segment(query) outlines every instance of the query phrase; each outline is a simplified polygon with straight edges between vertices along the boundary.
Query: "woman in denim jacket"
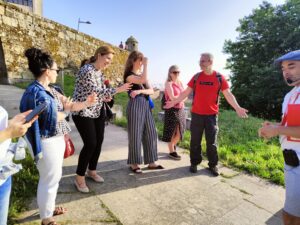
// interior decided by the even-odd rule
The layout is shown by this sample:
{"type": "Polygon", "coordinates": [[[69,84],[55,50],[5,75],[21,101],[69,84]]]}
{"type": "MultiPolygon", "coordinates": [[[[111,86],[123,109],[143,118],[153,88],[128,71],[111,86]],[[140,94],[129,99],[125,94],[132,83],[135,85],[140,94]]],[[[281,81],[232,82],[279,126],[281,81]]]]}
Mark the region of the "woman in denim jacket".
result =
{"type": "Polygon", "coordinates": [[[59,184],[62,174],[62,166],[65,147],[64,135],[70,132],[70,127],[65,119],[66,114],[65,112],[82,110],[95,104],[98,100],[94,92],[81,102],[73,102],[55,90],[53,87],[49,86],[50,83],[55,83],[57,77],[58,69],[57,65],[49,54],[39,49],[31,48],[25,51],[25,55],[28,60],[29,69],[35,77],[35,81],[28,86],[21,99],[20,108],[21,112],[34,108],[38,105],[45,102],[47,103],[47,108],[39,117],[27,131],[26,136],[29,143],[29,147],[32,151],[39,173],[39,180],[37,194],[37,198],[42,224],[55,225],[56,223],[53,219],[53,215],[64,213],[66,209],[59,207],[55,208],[55,201],[59,184]]]}

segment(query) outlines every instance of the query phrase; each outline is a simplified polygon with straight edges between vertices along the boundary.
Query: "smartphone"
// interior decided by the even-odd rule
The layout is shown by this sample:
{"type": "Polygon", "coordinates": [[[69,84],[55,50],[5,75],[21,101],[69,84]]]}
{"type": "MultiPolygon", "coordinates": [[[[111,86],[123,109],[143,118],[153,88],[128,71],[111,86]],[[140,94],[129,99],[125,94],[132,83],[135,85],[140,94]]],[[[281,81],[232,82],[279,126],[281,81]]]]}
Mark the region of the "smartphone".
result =
{"type": "Polygon", "coordinates": [[[35,109],[34,107],[33,111],[28,114],[25,119],[26,120],[25,123],[27,123],[31,121],[34,117],[41,114],[47,107],[47,103],[45,102],[41,104],[39,104],[35,109]]]}

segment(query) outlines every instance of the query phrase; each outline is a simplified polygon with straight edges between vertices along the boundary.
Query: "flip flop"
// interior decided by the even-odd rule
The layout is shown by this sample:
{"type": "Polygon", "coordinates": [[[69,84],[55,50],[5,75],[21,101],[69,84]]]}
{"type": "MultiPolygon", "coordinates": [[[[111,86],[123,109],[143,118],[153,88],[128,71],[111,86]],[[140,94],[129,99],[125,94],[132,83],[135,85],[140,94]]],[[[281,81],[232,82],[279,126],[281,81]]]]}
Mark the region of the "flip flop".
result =
{"type": "Polygon", "coordinates": [[[158,165],[154,167],[150,166],[148,166],[149,171],[150,170],[153,170],[164,169],[164,167],[160,165],[158,165]]]}
{"type": "Polygon", "coordinates": [[[131,167],[130,166],[130,170],[134,173],[139,174],[143,173],[141,169],[141,168],[138,167],[134,169],[131,167]]]}
{"type": "Polygon", "coordinates": [[[63,206],[58,206],[58,208],[57,206],[53,212],[53,216],[56,216],[61,215],[67,212],[67,208],[61,207],[63,206]]]}

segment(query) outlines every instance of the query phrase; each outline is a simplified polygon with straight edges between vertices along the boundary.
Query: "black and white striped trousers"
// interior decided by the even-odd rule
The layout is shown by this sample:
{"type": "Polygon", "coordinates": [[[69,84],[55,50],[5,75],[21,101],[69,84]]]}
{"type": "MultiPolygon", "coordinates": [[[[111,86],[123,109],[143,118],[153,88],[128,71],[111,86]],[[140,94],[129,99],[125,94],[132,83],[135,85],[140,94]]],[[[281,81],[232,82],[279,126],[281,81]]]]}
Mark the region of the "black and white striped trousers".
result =
{"type": "Polygon", "coordinates": [[[128,159],[127,164],[142,164],[143,162],[141,151],[141,145],[143,145],[143,150],[144,164],[148,164],[157,161],[158,158],[157,153],[157,134],[154,121],[149,104],[148,100],[143,96],[137,96],[134,98],[130,98],[127,107],[128,133],[128,140],[129,144],[128,159]]]}

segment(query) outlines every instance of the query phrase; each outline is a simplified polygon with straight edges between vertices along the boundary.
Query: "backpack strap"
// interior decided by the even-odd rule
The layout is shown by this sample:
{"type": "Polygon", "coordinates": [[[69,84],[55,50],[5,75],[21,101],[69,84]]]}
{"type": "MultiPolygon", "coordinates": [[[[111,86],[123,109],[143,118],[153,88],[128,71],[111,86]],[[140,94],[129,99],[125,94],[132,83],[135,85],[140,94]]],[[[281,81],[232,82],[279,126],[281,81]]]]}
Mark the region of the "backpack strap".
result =
{"type": "Polygon", "coordinates": [[[218,105],[219,102],[219,98],[220,100],[219,95],[221,90],[222,84],[222,77],[220,73],[218,72],[216,72],[216,76],[218,80],[219,84],[219,86],[217,94],[217,100],[216,101],[218,105]]]}
{"type": "Polygon", "coordinates": [[[195,74],[193,78],[194,78],[193,82],[194,80],[193,85],[193,87],[194,93],[196,88],[196,83],[200,74],[200,72],[199,72],[195,74]]]}
{"type": "Polygon", "coordinates": [[[194,98],[196,93],[196,83],[199,77],[200,73],[199,71],[198,73],[196,73],[193,77],[193,97],[192,106],[194,102],[194,98]]]}

